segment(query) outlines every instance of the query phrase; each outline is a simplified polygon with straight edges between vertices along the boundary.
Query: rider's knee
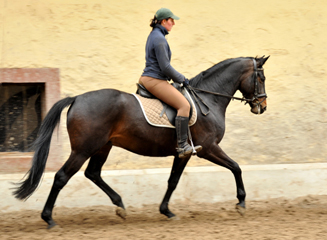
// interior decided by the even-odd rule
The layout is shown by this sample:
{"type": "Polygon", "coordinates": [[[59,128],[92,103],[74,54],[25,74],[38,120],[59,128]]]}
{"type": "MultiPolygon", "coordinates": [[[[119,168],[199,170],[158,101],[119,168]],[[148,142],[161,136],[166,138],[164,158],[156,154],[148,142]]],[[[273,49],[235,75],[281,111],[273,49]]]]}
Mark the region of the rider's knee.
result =
{"type": "Polygon", "coordinates": [[[186,107],[178,109],[177,114],[178,116],[189,117],[190,109],[190,107],[186,107]]]}

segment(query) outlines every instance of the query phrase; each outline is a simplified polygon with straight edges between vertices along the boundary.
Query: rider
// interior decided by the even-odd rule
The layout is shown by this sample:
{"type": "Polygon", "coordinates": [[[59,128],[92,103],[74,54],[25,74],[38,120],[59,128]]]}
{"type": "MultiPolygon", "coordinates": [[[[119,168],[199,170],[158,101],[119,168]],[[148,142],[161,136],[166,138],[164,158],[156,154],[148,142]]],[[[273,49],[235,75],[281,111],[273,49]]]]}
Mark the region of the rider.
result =
{"type": "MultiPolygon", "coordinates": [[[[143,85],[146,89],[159,99],[177,110],[177,115],[175,119],[175,124],[177,136],[177,144],[178,146],[177,151],[180,158],[188,156],[192,153],[193,149],[189,144],[187,140],[188,138],[188,128],[190,109],[189,103],[183,95],[174,87],[168,82],[171,78],[174,82],[181,83],[185,86],[189,85],[189,80],[179,73],[170,65],[171,55],[171,50],[165,37],[175,24],[174,20],[180,19],[167,8],[161,8],[156,13],[150,24],[152,30],[148,37],[146,45],[146,65],[142,75],[139,80],[139,83],[143,85]]],[[[203,146],[194,146],[197,152],[201,150],[203,146]]]]}

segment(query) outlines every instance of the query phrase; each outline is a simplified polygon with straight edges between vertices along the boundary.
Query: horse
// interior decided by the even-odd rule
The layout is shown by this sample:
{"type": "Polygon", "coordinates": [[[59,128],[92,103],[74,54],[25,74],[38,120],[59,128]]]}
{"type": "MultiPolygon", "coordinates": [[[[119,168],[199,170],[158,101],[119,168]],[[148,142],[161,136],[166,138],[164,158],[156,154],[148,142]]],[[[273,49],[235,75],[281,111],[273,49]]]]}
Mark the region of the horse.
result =
{"type": "MultiPolygon", "coordinates": [[[[88,165],[85,171],[85,176],[97,185],[111,200],[113,204],[117,206],[116,214],[125,219],[126,213],[122,199],[100,176],[102,167],[106,161],[109,153],[113,146],[119,147],[140,155],[153,157],[174,156],[174,160],[168,182],[168,187],[159,208],[161,214],[169,218],[176,217],[168,208],[168,203],[191,156],[184,158],[179,158],[176,150],[177,144],[175,129],[156,127],[147,123],[136,98],[131,94],[114,89],[102,89],[71,97],[67,97],[55,103],[49,111],[41,124],[38,135],[33,145],[35,150],[31,167],[22,180],[16,184],[13,194],[17,199],[25,200],[31,196],[40,183],[47,161],[53,131],[60,121],[62,110],[69,106],[67,114],[67,126],[71,147],[71,152],[69,158],[55,175],[53,184],[41,215],[42,219],[48,224],[48,228],[53,228],[56,224],[52,217],[53,208],[60,191],[74,174],[79,171],[83,164],[90,158],[88,165]]],[[[225,117],[226,109],[238,89],[243,95],[242,100],[249,104],[252,114],[263,114],[267,108],[265,85],[265,78],[263,66],[269,57],[243,57],[227,59],[200,73],[190,80],[189,89],[192,89],[192,96],[199,98],[195,102],[203,103],[209,110],[203,114],[198,114],[196,123],[190,129],[193,143],[204,148],[196,155],[213,163],[229,169],[235,178],[238,203],[235,206],[242,215],[245,211],[245,200],[246,194],[242,178],[242,171],[238,164],[227,155],[219,146],[225,131],[225,117]]],[[[203,105],[196,105],[197,111],[201,112],[203,105]]]]}

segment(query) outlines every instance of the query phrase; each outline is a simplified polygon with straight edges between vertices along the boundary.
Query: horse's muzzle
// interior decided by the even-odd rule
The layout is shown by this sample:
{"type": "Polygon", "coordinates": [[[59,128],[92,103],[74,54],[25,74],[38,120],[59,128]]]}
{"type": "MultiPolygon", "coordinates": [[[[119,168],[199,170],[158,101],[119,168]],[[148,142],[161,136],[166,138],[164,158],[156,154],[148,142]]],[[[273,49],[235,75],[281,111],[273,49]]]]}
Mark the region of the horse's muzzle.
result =
{"type": "Polygon", "coordinates": [[[251,108],[251,112],[255,114],[261,114],[265,112],[267,108],[267,107],[262,108],[258,106],[254,106],[256,107],[251,108]]]}
{"type": "Polygon", "coordinates": [[[264,113],[267,109],[267,106],[266,99],[261,100],[259,99],[251,103],[250,104],[251,108],[251,112],[255,114],[260,114],[264,113]]]}

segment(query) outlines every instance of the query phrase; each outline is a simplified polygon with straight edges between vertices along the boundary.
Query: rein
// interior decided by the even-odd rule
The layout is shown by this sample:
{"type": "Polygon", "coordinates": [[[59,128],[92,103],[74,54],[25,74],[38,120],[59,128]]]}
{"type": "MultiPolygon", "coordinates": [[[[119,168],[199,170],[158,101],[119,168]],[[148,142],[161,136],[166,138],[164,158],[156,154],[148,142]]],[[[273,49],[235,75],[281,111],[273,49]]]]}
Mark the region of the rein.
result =
{"type": "Polygon", "coordinates": [[[197,91],[208,93],[213,95],[220,96],[232,99],[233,100],[238,100],[242,102],[244,101],[246,102],[245,104],[252,102],[252,103],[260,98],[264,97],[264,100],[260,101],[259,100],[256,104],[260,112],[260,105],[267,97],[266,93],[258,94],[258,81],[257,79],[258,75],[258,71],[263,71],[263,68],[257,68],[257,65],[255,59],[251,59],[253,60],[254,68],[254,82],[255,86],[254,95],[252,99],[245,98],[243,97],[241,98],[228,95],[209,91],[197,88],[192,87],[188,84],[187,88],[191,93],[196,102],[200,109],[202,114],[205,116],[210,113],[210,109],[209,107],[204,101],[196,92],[197,91]],[[207,110],[208,111],[204,112],[199,102],[199,101],[204,105],[207,110]]]}
{"type": "Polygon", "coordinates": [[[196,91],[200,91],[206,93],[212,94],[213,95],[220,96],[232,99],[233,100],[238,100],[242,102],[244,101],[247,103],[252,101],[252,99],[234,97],[234,96],[227,95],[219,93],[208,91],[196,88],[189,86],[187,86],[187,88],[190,92],[195,100],[200,109],[202,114],[205,116],[208,114],[209,114],[210,110],[209,106],[205,103],[203,99],[196,93],[196,91]],[[199,105],[199,100],[207,109],[207,111],[205,113],[203,110],[200,104],[199,105]]]}

